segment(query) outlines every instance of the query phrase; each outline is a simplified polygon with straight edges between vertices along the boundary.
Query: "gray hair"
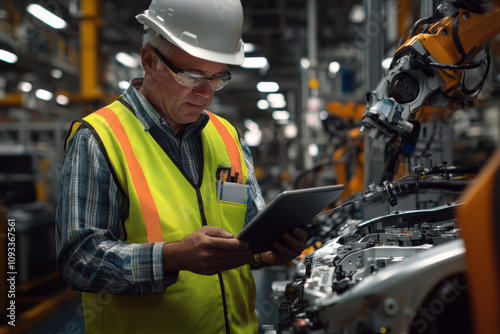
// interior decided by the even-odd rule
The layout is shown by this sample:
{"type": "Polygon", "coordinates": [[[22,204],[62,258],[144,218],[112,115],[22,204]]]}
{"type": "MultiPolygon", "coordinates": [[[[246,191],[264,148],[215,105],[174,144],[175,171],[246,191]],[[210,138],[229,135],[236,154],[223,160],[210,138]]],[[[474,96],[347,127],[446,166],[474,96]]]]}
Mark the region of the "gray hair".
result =
{"type": "Polygon", "coordinates": [[[176,46],[167,40],[161,35],[152,29],[148,29],[143,37],[143,41],[142,46],[148,45],[160,51],[165,57],[169,57],[172,53],[176,46]]]}

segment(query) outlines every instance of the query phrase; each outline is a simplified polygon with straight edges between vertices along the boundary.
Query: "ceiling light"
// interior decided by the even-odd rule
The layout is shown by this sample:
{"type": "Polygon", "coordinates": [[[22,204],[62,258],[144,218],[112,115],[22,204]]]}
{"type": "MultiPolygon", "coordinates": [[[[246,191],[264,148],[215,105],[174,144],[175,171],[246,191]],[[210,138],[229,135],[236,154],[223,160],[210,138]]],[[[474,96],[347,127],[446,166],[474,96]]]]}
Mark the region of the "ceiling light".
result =
{"type": "Polygon", "coordinates": [[[115,55],[116,60],[125,66],[132,68],[137,68],[139,64],[138,60],[132,56],[127,53],[123,52],[120,52],[115,55]]]}
{"type": "Polygon", "coordinates": [[[283,120],[289,120],[290,116],[289,112],[285,110],[277,110],[272,113],[272,115],[273,119],[282,121],[283,120]]]}
{"type": "Polygon", "coordinates": [[[259,128],[258,124],[250,119],[246,119],[244,122],[246,128],[250,130],[251,131],[259,130],[259,128]]]}
{"type": "Polygon", "coordinates": [[[27,11],[41,21],[50,26],[56,29],[62,29],[66,28],[67,24],[63,19],[49,11],[43,7],[37,4],[31,4],[27,7],[27,11]]]}
{"type": "Polygon", "coordinates": [[[26,93],[30,92],[32,89],[32,84],[28,82],[24,81],[20,81],[17,86],[20,91],[26,93]]]}
{"type": "Polygon", "coordinates": [[[239,66],[243,68],[257,69],[266,67],[268,65],[268,61],[267,58],[263,57],[246,57],[243,64],[239,66]]]}
{"type": "Polygon", "coordinates": [[[289,122],[284,128],[284,134],[286,138],[291,139],[296,138],[298,131],[296,124],[292,122],[289,122]]]}
{"type": "Polygon", "coordinates": [[[127,81],[123,80],[124,81],[120,81],[118,84],[119,88],[123,90],[127,89],[129,87],[130,83],[131,82],[127,81]]]}
{"type": "Polygon", "coordinates": [[[280,93],[271,93],[267,95],[267,99],[269,102],[284,101],[285,99],[284,95],[280,93]]]}
{"type": "Polygon", "coordinates": [[[330,74],[335,75],[339,72],[340,68],[340,63],[336,61],[334,61],[330,63],[328,69],[330,74]]]}
{"type": "Polygon", "coordinates": [[[304,69],[308,69],[310,67],[310,63],[309,59],[305,58],[301,58],[300,63],[301,67],[304,69]]]}
{"type": "Polygon", "coordinates": [[[36,89],[35,96],[38,98],[46,101],[50,101],[53,97],[53,93],[50,92],[46,90],[42,89],[38,89],[37,91],[36,89]]]}
{"type": "Polygon", "coordinates": [[[244,52],[246,53],[250,53],[255,51],[255,45],[252,43],[244,43],[244,52]]]}
{"type": "Polygon", "coordinates": [[[52,77],[56,79],[60,79],[61,78],[63,74],[62,70],[58,69],[53,69],[50,73],[52,77]]]}
{"type": "Polygon", "coordinates": [[[1,49],[0,50],[0,60],[4,61],[8,63],[16,63],[18,59],[17,55],[14,54],[8,51],[1,49]]]}
{"type": "Polygon", "coordinates": [[[259,146],[262,141],[262,133],[259,129],[258,131],[246,131],[244,135],[244,139],[246,143],[249,147],[254,147],[259,146]]]}
{"type": "Polygon", "coordinates": [[[319,148],[317,144],[313,143],[308,146],[308,152],[311,157],[316,157],[319,153],[319,148]]]}
{"type": "Polygon", "coordinates": [[[61,105],[68,105],[69,103],[69,98],[67,96],[63,95],[58,95],[56,98],[56,102],[61,105]]]}
{"type": "Polygon", "coordinates": [[[248,146],[253,147],[260,145],[260,144],[262,140],[262,132],[259,127],[258,124],[253,121],[249,119],[244,120],[245,127],[249,130],[244,133],[244,139],[248,146]]]}
{"type": "Polygon", "coordinates": [[[257,102],[257,107],[261,110],[267,110],[269,108],[270,104],[268,100],[262,99],[257,102]]]}
{"type": "Polygon", "coordinates": [[[276,92],[279,90],[279,86],[278,83],[274,82],[260,82],[258,83],[257,84],[257,88],[259,92],[269,93],[272,92],[276,92]]]}
{"type": "Polygon", "coordinates": [[[282,100],[284,101],[274,101],[270,103],[271,107],[274,108],[283,108],[287,106],[286,101],[282,100]]]}
{"type": "Polygon", "coordinates": [[[353,23],[358,24],[364,22],[366,16],[364,7],[358,4],[354,4],[356,5],[353,5],[349,14],[349,20],[353,23]]]}
{"type": "Polygon", "coordinates": [[[286,105],[285,97],[283,94],[279,93],[271,93],[267,95],[267,99],[270,103],[270,106],[273,108],[284,108],[286,105]]]}

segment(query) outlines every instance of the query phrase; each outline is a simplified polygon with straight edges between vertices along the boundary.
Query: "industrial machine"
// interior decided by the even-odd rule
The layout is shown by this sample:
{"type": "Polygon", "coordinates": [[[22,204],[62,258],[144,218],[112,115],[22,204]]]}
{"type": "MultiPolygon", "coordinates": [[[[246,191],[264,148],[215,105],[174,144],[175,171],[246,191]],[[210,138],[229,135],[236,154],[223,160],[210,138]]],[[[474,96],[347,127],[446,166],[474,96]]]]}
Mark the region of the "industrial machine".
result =
{"type": "MultiPolygon", "coordinates": [[[[500,160],[498,153],[486,167],[486,177],[472,169],[446,164],[436,165],[432,168],[414,168],[408,176],[369,185],[364,193],[351,196],[330,214],[317,217],[311,227],[313,237],[309,244],[322,244],[320,248],[297,263],[294,280],[286,284],[280,306],[280,333],[491,333],[500,329],[500,313],[498,232],[500,220],[495,207],[500,160]],[[440,204],[432,208],[390,211],[407,194],[439,191],[440,204]],[[360,212],[375,203],[384,203],[387,209],[387,214],[364,221],[360,212]],[[476,212],[482,212],[480,222],[475,218],[476,212]]],[[[469,106],[482,88],[489,70],[490,59],[486,43],[500,31],[500,3],[489,1],[444,1],[436,10],[434,15],[416,22],[407,39],[396,51],[390,68],[375,90],[368,93],[361,129],[372,138],[403,146],[414,143],[419,135],[419,114],[432,107],[452,110],[469,106]]]]}
{"type": "Polygon", "coordinates": [[[490,66],[490,59],[486,43],[499,32],[500,7],[494,2],[456,0],[443,2],[436,10],[434,16],[417,21],[412,29],[408,40],[399,47],[394,56],[388,73],[380,82],[376,90],[368,93],[367,104],[363,118],[363,131],[367,131],[370,136],[392,141],[402,137],[417,136],[418,127],[415,127],[416,115],[425,106],[457,108],[470,105],[483,86],[490,66]],[[479,68],[484,65],[483,78],[472,84],[467,80],[467,71],[479,68]]]}

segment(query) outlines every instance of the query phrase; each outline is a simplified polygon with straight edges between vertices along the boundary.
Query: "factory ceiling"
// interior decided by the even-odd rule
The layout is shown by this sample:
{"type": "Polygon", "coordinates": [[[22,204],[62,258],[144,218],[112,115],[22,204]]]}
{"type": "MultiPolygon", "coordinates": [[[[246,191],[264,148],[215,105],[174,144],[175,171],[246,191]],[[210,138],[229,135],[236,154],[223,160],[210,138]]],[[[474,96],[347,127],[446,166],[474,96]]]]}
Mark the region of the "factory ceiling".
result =
{"type": "MultiPolygon", "coordinates": [[[[304,102],[300,100],[304,79],[304,71],[300,65],[301,59],[309,56],[312,50],[317,54],[319,72],[324,73],[327,69],[329,63],[335,60],[340,62],[348,60],[350,66],[356,70],[361,69],[363,58],[362,37],[363,22],[353,23],[352,16],[354,8],[360,8],[364,1],[316,0],[317,7],[310,17],[314,17],[314,21],[308,20],[308,0],[243,0],[244,20],[243,41],[254,44],[255,50],[246,56],[262,56],[267,58],[270,67],[263,69],[245,69],[238,66],[232,66],[233,79],[227,87],[217,93],[213,103],[213,112],[218,111],[234,121],[241,122],[247,118],[265,122],[270,119],[271,110],[261,110],[257,108],[257,101],[267,96],[257,91],[256,84],[260,81],[276,81],[280,86],[280,92],[287,97],[287,108],[299,108],[304,102]],[[309,37],[311,23],[316,32],[313,45],[309,37]],[[358,44],[354,43],[356,39],[360,40],[358,44]]],[[[102,84],[104,90],[111,94],[120,94],[116,80],[127,80],[142,73],[140,69],[131,70],[118,64],[115,59],[116,53],[122,51],[138,56],[141,42],[142,28],[135,18],[138,13],[142,13],[149,6],[150,0],[127,1],[108,0],[100,2],[102,19],[99,31],[100,41],[99,55],[102,84]]],[[[0,64],[0,69],[14,84],[16,75],[22,78],[31,73],[42,81],[53,81],[48,72],[55,62],[48,60],[50,64],[46,64],[43,59],[28,52],[30,45],[38,43],[36,29],[39,24],[26,13],[26,7],[32,2],[25,0],[0,2],[0,9],[4,20],[12,9],[22,14],[21,20],[31,21],[27,26],[35,29],[31,34],[33,40],[26,40],[24,45],[18,35],[1,33],[0,42],[4,45],[14,46],[14,52],[19,51],[20,60],[16,66],[0,64]]],[[[37,2],[43,5],[44,3],[68,21],[68,28],[57,32],[77,47],[81,43],[79,31],[79,10],[80,2],[75,0],[52,0],[37,2]]],[[[78,89],[78,72],[74,68],[68,67],[63,69],[66,81],[61,81],[61,86],[78,89]]],[[[328,91],[323,91],[325,98],[329,100],[328,91]]],[[[24,31],[25,36],[30,33],[24,31]]]]}

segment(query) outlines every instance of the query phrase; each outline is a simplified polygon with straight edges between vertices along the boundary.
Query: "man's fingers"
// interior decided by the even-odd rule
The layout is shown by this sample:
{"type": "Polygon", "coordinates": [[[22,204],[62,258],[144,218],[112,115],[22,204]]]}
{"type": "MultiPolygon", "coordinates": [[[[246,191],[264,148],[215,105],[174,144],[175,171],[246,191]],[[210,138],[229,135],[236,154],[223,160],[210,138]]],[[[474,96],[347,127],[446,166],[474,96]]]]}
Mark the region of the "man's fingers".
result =
{"type": "Polygon", "coordinates": [[[292,235],[286,232],[283,236],[283,240],[284,240],[288,247],[288,248],[294,252],[301,252],[304,248],[304,241],[302,241],[303,236],[299,233],[292,235]],[[299,236],[296,235],[299,234],[299,236]]]}
{"type": "Polygon", "coordinates": [[[235,250],[233,251],[243,250],[247,250],[249,246],[248,242],[246,241],[241,240],[237,239],[226,239],[214,237],[212,237],[209,242],[210,242],[209,246],[212,248],[226,251],[235,250]]]}
{"type": "Polygon", "coordinates": [[[229,250],[231,251],[217,249],[213,249],[209,252],[207,252],[211,258],[223,260],[228,260],[242,258],[247,258],[252,256],[252,252],[249,250],[229,250]]]}
{"type": "Polygon", "coordinates": [[[207,275],[211,275],[247,264],[252,258],[252,254],[250,250],[244,251],[227,251],[213,250],[210,254],[206,254],[206,259],[204,256],[200,256],[201,264],[200,262],[199,273],[207,275]]]}
{"type": "Polygon", "coordinates": [[[307,232],[304,229],[300,228],[294,228],[292,232],[297,239],[303,243],[307,240],[308,236],[307,232]]]}
{"type": "Polygon", "coordinates": [[[212,237],[227,238],[233,238],[234,236],[233,234],[227,231],[222,228],[218,227],[204,226],[202,229],[204,234],[205,234],[212,237]]]}
{"type": "Polygon", "coordinates": [[[226,250],[244,250],[248,249],[249,245],[247,241],[243,241],[238,239],[235,239],[233,234],[224,230],[224,229],[217,227],[207,227],[209,226],[203,228],[203,232],[206,236],[210,237],[210,247],[217,249],[226,250]]]}

